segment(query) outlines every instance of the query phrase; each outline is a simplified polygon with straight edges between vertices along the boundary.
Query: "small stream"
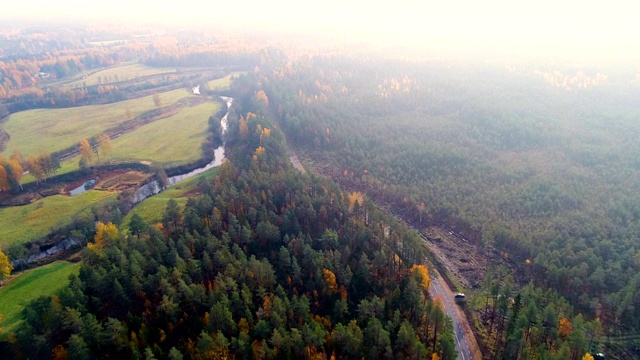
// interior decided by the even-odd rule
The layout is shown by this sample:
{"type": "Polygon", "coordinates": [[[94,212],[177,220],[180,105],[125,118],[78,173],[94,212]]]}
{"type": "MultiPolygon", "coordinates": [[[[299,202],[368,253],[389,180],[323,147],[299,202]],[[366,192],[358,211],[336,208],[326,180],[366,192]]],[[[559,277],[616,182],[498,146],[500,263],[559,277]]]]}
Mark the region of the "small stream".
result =
{"type": "MultiPolygon", "coordinates": [[[[203,172],[211,168],[221,165],[225,158],[224,153],[224,143],[223,145],[214,150],[214,160],[203,167],[195,169],[188,173],[169,177],[167,183],[169,187],[183,180],[190,178],[203,172]]],[[[158,193],[162,190],[159,181],[156,180],[140,187],[134,194],[133,203],[136,204],[149,197],[158,193]]],[[[227,129],[227,117],[230,111],[228,110],[221,120],[222,133],[224,134],[227,129]]],[[[228,109],[232,106],[233,98],[221,96],[220,98],[227,103],[228,109]]]]}

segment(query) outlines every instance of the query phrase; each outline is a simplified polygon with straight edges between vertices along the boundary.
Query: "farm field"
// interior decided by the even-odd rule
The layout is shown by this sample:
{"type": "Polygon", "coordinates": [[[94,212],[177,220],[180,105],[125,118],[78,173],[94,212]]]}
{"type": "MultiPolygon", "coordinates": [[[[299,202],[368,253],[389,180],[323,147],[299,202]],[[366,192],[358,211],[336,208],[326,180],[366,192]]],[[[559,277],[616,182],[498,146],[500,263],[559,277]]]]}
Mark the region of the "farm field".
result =
{"type": "MultiPolygon", "coordinates": [[[[5,130],[11,137],[4,151],[6,157],[18,148],[25,156],[43,151],[52,152],[64,149],[78,143],[83,139],[98,135],[106,130],[129,120],[126,113],[128,107],[133,118],[145,112],[156,108],[152,95],[140,98],[108,104],[56,109],[35,109],[12,114],[3,126],[5,130]]],[[[171,105],[182,99],[193,95],[184,88],[158,94],[163,106],[171,105]]]]}
{"type": "Polygon", "coordinates": [[[76,88],[85,86],[90,86],[102,84],[107,84],[131,80],[141,77],[152,75],[176,73],[176,70],[193,70],[198,68],[155,67],[151,67],[138,63],[134,63],[108,68],[97,72],[83,79],[76,80],[64,86],[71,88],[76,88]]]}
{"type": "Polygon", "coordinates": [[[0,326],[3,330],[0,334],[0,340],[6,340],[9,334],[18,326],[21,321],[21,313],[27,303],[41,296],[49,296],[60,290],[67,285],[69,275],[79,273],[80,262],[75,264],[63,261],[58,261],[53,263],[34,269],[23,272],[0,289],[0,312],[3,316],[0,326]]]}
{"type": "Polygon", "coordinates": [[[53,227],[63,225],[70,222],[75,215],[90,210],[93,204],[104,199],[117,197],[115,193],[111,192],[91,190],[77,196],[56,195],[43,198],[28,205],[0,208],[0,245],[4,248],[15,243],[21,244],[48,235],[53,227]]]}
{"type": "Polygon", "coordinates": [[[136,213],[140,215],[146,223],[154,224],[162,221],[162,217],[168,201],[174,198],[182,210],[189,199],[186,194],[196,189],[199,179],[203,176],[210,182],[218,173],[218,166],[170,187],[158,194],[146,199],[134,207],[123,220],[123,225],[128,226],[131,216],[136,213]]]}

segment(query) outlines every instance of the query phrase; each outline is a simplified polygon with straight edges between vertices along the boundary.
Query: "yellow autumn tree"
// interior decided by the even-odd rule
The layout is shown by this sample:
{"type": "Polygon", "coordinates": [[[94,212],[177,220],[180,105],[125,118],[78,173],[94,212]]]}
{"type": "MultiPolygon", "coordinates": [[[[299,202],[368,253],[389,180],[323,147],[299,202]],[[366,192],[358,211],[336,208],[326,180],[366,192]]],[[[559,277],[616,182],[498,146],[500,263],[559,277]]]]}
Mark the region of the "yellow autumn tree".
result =
{"type": "Polygon", "coordinates": [[[107,158],[107,161],[110,160],[110,155],[112,151],[112,146],[110,141],[110,137],[106,134],[104,134],[99,137],[98,142],[98,148],[99,152],[102,156],[107,158]]]}
{"type": "Polygon", "coordinates": [[[87,246],[90,249],[97,251],[101,250],[107,246],[118,237],[118,230],[117,226],[110,222],[107,225],[102,222],[98,222],[96,225],[96,233],[94,237],[94,243],[88,243],[87,246]]]}
{"type": "Polygon", "coordinates": [[[566,337],[570,335],[573,331],[573,327],[570,321],[565,317],[564,317],[560,320],[558,328],[558,332],[562,337],[566,337]]]}
{"type": "Polygon", "coordinates": [[[424,291],[429,291],[429,289],[431,285],[431,281],[428,269],[425,265],[420,265],[414,264],[410,270],[411,273],[415,273],[420,275],[421,279],[420,283],[424,291]]]}
{"type": "Polygon", "coordinates": [[[248,128],[246,120],[241,116],[239,120],[239,131],[242,139],[245,140],[248,138],[248,128]]]}
{"type": "Polygon", "coordinates": [[[90,144],[87,139],[84,139],[80,142],[79,149],[81,157],[85,162],[86,164],[90,164],[93,160],[94,153],[92,148],[90,144]]]}
{"type": "Polygon", "coordinates": [[[594,357],[589,353],[587,353],[583,356],[582,360],[594,360],[594,357]]]}
{"type": "Polygon", "coordinates": [[[439,355],[438,357],[437,353],[433,353],[431,359],[432,360],[440,360],[439,355]]]}
{"type": "Polygon", "coordinates": [[[13,266],[9,260],[9,259],[2,251],[1,246],[0,248],[0,282],[2,282],[7,279],[9,278],[10,274],[13,269],[13,266]]]}
{"type": "Polygon", "coordinates": [[[336,278],[335,274],[331,271],[327,269],[323,269],[323,276],[325,293],[331,294],[335,294],[338,290],[338,287],[336,278]]]}
{"type": "Polygon", "coordinates": [[[349,209],[352,211],[356,201],[357,200],[360,206],[362,206],[364,202],[364,198],[362,193],[360,192],[353,192],[348,195],[349,203],[349,209]]]}

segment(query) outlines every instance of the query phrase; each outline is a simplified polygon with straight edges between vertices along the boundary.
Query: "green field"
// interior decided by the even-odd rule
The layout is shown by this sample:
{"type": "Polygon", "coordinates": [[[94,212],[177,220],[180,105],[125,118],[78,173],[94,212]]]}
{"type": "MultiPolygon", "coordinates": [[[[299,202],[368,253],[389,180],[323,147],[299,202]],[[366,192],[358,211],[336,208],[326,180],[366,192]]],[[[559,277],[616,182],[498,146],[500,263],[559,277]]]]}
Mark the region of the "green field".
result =
{"type": "MultiPolygon", "coordinates": [[[[6,157],[18,148],[24,156],[38,153],[42,151],[53,152],[78,144],[82,139],[99,135],[106,130],[129,120],[125,114],[128,107],[133,117],[156,108],[152,95],[140,98],[108,104],[56,109],[35,109],[12,114],[4,125],[4,129],[11,136],[4,153],[6,157]]],[[[179,89],[159,94],[163,106],[174,104],[179,100],[193,95],[185,89],[179,89]]]]}
{"type": "Polygon", "coordinates": [[[209,182],[218,174],[218,168],[215,167],[191,178],[183,181],[170,187],[158,194],[146,199],[137,205],[128,213],[123,222],[124,226],[128,226],[131,216],[136,213],[140,215],[147,223],[155,224],[161,222],[163,214],[166,208],[167,202],[171,199],[175,199],[179,206],[183,208],[188,200],[187,193],[196,189],[199,180],[203,175],[209,182]]]}
{"type": "MultiPolygon", "coordinates": [[[[161,74],[175,74],[177,69],[176,67],[152,67],[137,63],[108,68],[97,72],[83,79],[74,81],[66,85],[67,87],[72,88],[112,83],[126,81],[145,76],[161,74]]],[[[191,70],[191,68],[177,68],[181,70],[191,70]]]]}
{"type": "Polygon", "coordinates": [[[247,72],[234,72],[222,78],[209,81],[207,84],[207,88],[211,90],[224,90],[230,88],[231,84],[231,79],[238,76],[242,74],[245,74],[247,72]]]}
{"type": "Polygon", "coordinates": [[[42,296],[49,296],[63,288],[68,284],[68,278],[70,274],[79,272],[80,263],[75,264],[63,261],[59,261],[51,264],[23,272],[13,279],[6,285],[0,288],[0,312],[3,316],[3,320],[0,323],[2,330],[0,334],[0,340],[6,340],[9,333],[16,329],[17,325],[21,322],[21,313],[24,308],[30,301],[42,296]]]}
{"type": "Polygon", "coordinates": [[[175,115],[143,126],[112,141],[113,152],[111,158],[117,161],[149,161],[153,163],[161,163],[166,165],[184,163],[199,159],[202,155],[201,147],[207,135],[208,127],[208,118],[219,110],[220,106],[216,103],[207,102],[196,106],[183,108],[175,115]]]}
{"type": "Polygon", "coordinates": [[[76,196],[57,195],[46,197],[28,205],[3,208],[0,208],[0,245],[4,248],[13,243],[24,243],[45,236],[50,233],[52,228],[69,223],[75,215],[85,211],[89,211],[94,203],[107,198],[116,198],[116,193],[92,190],[76,196]]]}

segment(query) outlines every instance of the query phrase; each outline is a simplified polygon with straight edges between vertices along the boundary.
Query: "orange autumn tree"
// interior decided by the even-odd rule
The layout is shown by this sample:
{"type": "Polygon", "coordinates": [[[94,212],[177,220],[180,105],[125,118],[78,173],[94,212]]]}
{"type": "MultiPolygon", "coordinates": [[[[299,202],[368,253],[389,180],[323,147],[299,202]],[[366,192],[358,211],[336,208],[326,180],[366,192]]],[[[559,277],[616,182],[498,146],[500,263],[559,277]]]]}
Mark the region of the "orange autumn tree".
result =
{"type": "Polygon", "coordinates": [[[0,164],[0,192],[5,191],[10,189],[10,184],[8,174],[4,166],[0,164]]]}
{"type": "Polygon", "coordinates": [[[262,90],[261,90],[257,92],[256,96],[257,100],[262,102],[266,105],[268,106],[269,105],[269,101],[267,96],[265,92],[262,90]]]}
{"type": "Polygon", "coordinates": [[[33,155],[29,155],[28,159],[27,160],[27,170],[28,168],[30,174],[34,176],[36,180],[36,184],[39,184],[45,177],[45,173],[43,168],[37,156],[33,155]]]}
{"type": "Polygon", "coordinates": [[[9,162],[9,167],[11,171],[11,176],[15,182],[20,188],[22,191],[22,180],[24,171],[18,159],[14,157],[12,157],[9,162]]]}
{"type": "Polygon", "coordinates": [[[90,144],[87,139],[84,139],[80,142],[79,149],[82,160],[84,160],[87,165],[91,164],[93,160],[94,153],[92,148],[90,144]]]}
{"type": "Polygon", "coordinates": [[[560,320],[558,328],[558,332],[561,336],[566,338],[568,336],[572,333],[573,329],[573,327],[570,321],[565,317],[564,317],[560,320]]]}
{"type": "Polygon", "coordinates": [[[582,360],[594,360],[594,357],[589,353],[587,353],[583,356],[582,360]]]}

